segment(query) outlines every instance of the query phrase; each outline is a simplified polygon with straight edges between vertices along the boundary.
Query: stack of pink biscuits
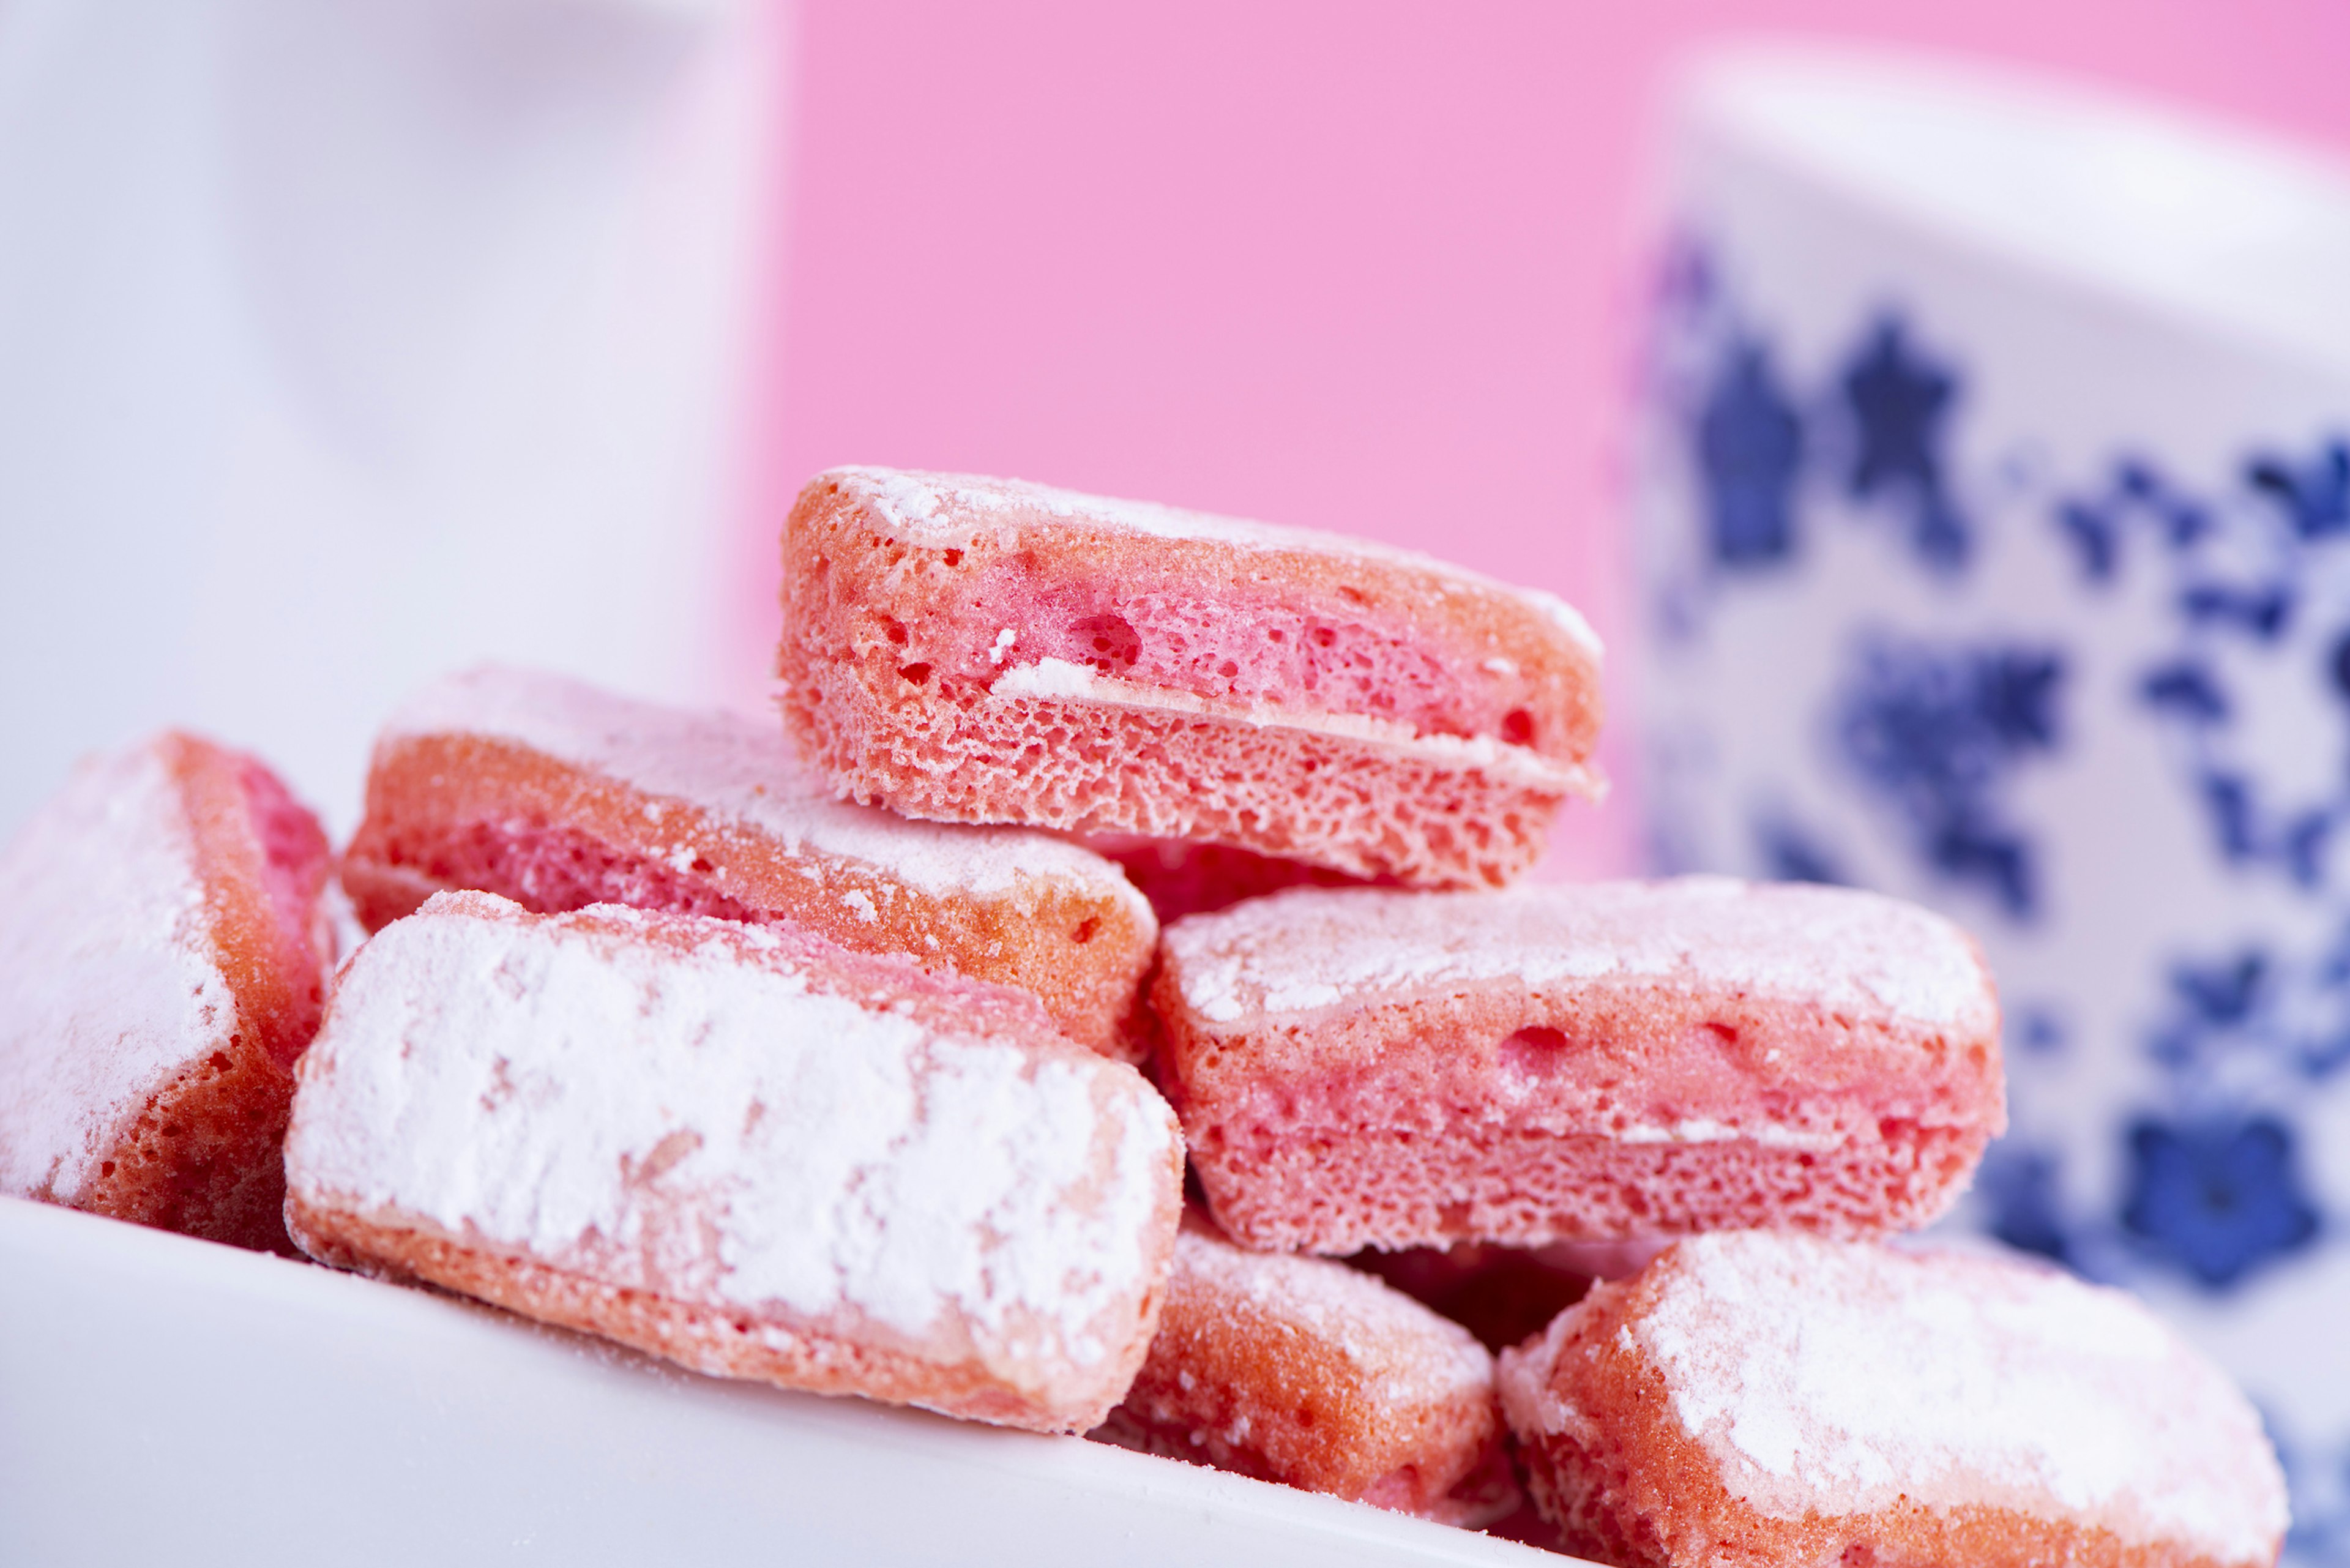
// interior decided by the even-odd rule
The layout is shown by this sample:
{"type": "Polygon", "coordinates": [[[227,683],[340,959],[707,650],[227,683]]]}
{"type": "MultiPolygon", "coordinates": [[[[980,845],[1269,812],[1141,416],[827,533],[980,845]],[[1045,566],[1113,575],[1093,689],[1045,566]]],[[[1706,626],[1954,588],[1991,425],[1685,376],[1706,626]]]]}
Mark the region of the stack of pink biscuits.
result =
{"type": "Polygon", "coordinates": [[[1410,555],[1334,537],[986,479],[848,468],[812,481],[784,526],[783,724],[639,704],[546,674],[475,670],[421,692],[385,726],[339,879],[368,937],[325,994],[324,839],[256,763],[174,736],[88,771],[0,867],[0,1168],[8,1189],[456,1291],[713,1372],[1074,1434],[1628,1563],[2269,1563],[2283,1530],[2276,1465],[2241,1397],[2126,1299],[2007,1262],[1889,1247],[1951,1208],[2004,1119],[1995,995],[1972,942],[1926,911],[1854,890],[1703,879],[1524,887],[1563,805],[1598,797],[1599,644],[1565,604],[1410,555]]]}
{"type": "Polygon", "coordinates": [[[936,821],[1027,823],[1094,837],[1153,893],[1167,925],[1149,991],[1153,1077],[1178,1112],[1206,1209],[1178,1245],[1168,1319],[1107,1438],[1466,1522],[1507,1506],[1474,1407],[1493,1397],[1470,1335],[1387,1286],[1342,1279],[1322,1257],[1436,1261],[1456,1314],[1492,1323],[1479,1281],[1650,1260],[1627,1283],[1602,1285],[1502,1357],[1498,1386],[1534,1500],[1566,1547],[1612,1562],[2269,1562],[2282,1536],[2277,1468],[2241,1397],[2125,1300],[2004,1262],[1909,1255],[1885,1242],[1948,1211],[2005,1119],[1991,977],[1965,934],[1922,909],[1852,890],[1721,880],[1516,888],[1565,798],[1597,794],[1598,645],[1571,609],[1429,561],[1326,537],[992,480],[844,469],[808,485],[785,529],[786,711],[810,761],[853,798],[936,821]],[[1420,1410],[1449,1380],[1451,1415],[1412,1415],[1410,1444],[1356,1409],[1420,1410]],[[2043,1421],[2044,1399],[2102,1405],[2095,1420],[2043,1421]],[[1942,1415],[1935,1376],[1991,1393],[1942,1415]],[[1892,1424],[1863,1418],[1886,1403],[1923,1407],[1892,1424]],[[1824,1345],[1868,1371],[1821,1374],[1824,1345]],[[2120,1429],[2139,1434],[2126,1461],[2107,1453],[2120,1429]],[[1617,1358],[1587,1376],[1577,1345],[1617,1358]]]}

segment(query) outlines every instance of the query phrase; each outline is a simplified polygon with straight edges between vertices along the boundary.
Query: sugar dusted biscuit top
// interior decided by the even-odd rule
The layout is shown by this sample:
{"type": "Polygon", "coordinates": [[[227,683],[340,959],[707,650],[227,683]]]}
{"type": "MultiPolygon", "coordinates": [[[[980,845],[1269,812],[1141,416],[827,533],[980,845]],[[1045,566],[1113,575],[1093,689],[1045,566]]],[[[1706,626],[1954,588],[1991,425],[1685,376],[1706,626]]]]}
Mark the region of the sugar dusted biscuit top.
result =
{"type": "Polygon", "coordinates": [[[1732,1232],[1683,1241],[1633,1281],[1601,1286],[1537,1340],[1503,1356],[1504,1407],[1534,1462],[1536,1492],[1569,1528],[1569,1549],[1597,1550],[1612,1535],[1617,1561],[1680,1563],[1739,1560],[1960,1562],[2062,1561],[2264,1564],[2273,1562],[2286,1524],[2283,1483],[2256,1414],[2224,1376],[2130,1297],[2006,1258],[1894,1250],[1773,1232],[1732,1232]]]}
{"type": "Polygon", "coordinates": [[[1593,679],[1604,649],[1584,617],[1552,594],[1502,584],[1426,556],[1350,537],[996,478],[849,466],[815,480],[918,548],[1009,559],[1017,574],[979,585],[973,608],[1005,610],[991,637],[974,639],[972,666],[1007,695],[1091,695],[1111,702],[1192,698],[1203,712],[1239,702],[1263,722],[1332,724],[1349,715],[1365,736],[1448,747],[1494,765],[1557,773],[1565,788],[1596,794],[1598,775],[1586,765],[1600,718],[1593,679]],[[1103,579],[1122,603],[1094,607],[1128,628],[1054,624],[1037,616],[1025,590],[1045,585],[1024,548],[1060,548],[1099,568],[1156,545],[1180,547],[1168,566],[1118,572],[1103,579]],[[1211,648],[1216,620],[1243,621],[1273,613],[1261,636],[1211,648]],[[1417,633],[1429,646],[1408,653],[1386,642],[1417,633]],[[1381,602],[1347,579],[1351,573],[1375,582],[1381,602]],[[1433,667],[1442,643],[1451,642],[1451,670],[1433,667]]]}
{"type": "Polygon", "coordinates": [[[984,831],[895,817],[837,799],[832,785],[802,764],[772,722],[722,710],[681,709],[619,697],[567,678],[509,667],[484,666],[446,678],[419,692],[393,714],[378,741],[382,747],[453,732],[507,740],[608,774],[650,795],[689,801],[713,817],[768,835],[785,847],[879,865],[925,893],[985,896],[1009,892],[1020,883],[1055,877],[1113,888],[1139,908],[1142,902],[1097,856],[1049,834],[1007,829],[984,831]]]}
{"type": "Polygon", "coordinates": [[[1122,1026],[1157,938],[1154,914],[1114,864],[1055,836],[1016,828],[920,823],[834,798],[832,786],[800,764],[771,721],[635,701],[555,675],[491,666],[444,679],[410,700],[379,737],[369,778],[367,814],[343,859],[343,879],[362,920],[372,928],[411,911],[434,891],[470,888],[503,894],[545,913],[603,901],[754,921],[793,919],[856,951],[908,953],[928,966],[1033,991],[1070,1036],[1114,1055],[1129,1049],[1122,1026]]]}
{"type": "Polygon", "coordinates": [[[1536,588],[1511,587],[1424,554],[1330,533],[1214,514],[1155,503],[1105,497],[1013,479],[850,466],[829,471],[818,480],[834,482],[874,509],[880,519],[915,543],[936,547],[975,547],[991,534],[1045,519],[1066,527],[1174,541],[1212,543],[1255,550],[1378,562],[1425,573],[1456,585],[1455,591],[1486,590],[1516,597],[1538,608],[1569,640],[1596,659],[1603,649],[1584,617],[1566,603],[1536,588]]]}
{"type": "Polygon", "coordinates": [[[1359,1396],[1372,1411],[1436,1404],[1479,1392],[1490,1385],[1491,1360],[1471,1335],[1368,1274],[1326,1261],[1294,1255],[1253,1252],[1232,1244],[1204,1227],[1194,1227],[1178,1238],[1181,1266],[1209,1302],[1289,1321],[1294,1328],[1342,1349],[1359,1396]]]}
{"type": "Polygon", "coordinates": [[[0,1190],[250,1247],[286,1250],[277,1150],[291,1091],[291,1064],[315,1029],[334,940],[317,904],[330,858],[320,827],[260,760],[189,734],[167,732],[84,763],[0,853],[0,1190]]]}
{"type": "Polygon", "coordinates": [[[1510,1511],[1520,1501],[1503,1457],[1491,1355],[1468,1332],[1367,1274],[1331,1261],[1244,1251],[1191,1218],[1178,1238],[1166,1314],[1148,1359],[1109,1424],[1093,1435],[1103,1440],[1455,1523],[1482,1524],[1510,1511]]]}
{"type": "Polygon", "coordinates": [[[1519,983],[1528,988],[1584,985],[1734,992],[1892,1015],[1919,1026],[1978,1031],[1996,1024],[1996,1010],[1973,944],[1952,924],[1914,905],[1839,888],[1690,876],[1661,882],[1618,882],[1437,898],[1359,889],[1288,892],[1170,926],[1164,939],[1184,1006],[1204,1022],[1221,1025],[1392,1000],[1467,984],[1519,983]]]}
{"type": "Polygon", "coordinates": [[[1180,1141],[1166,1107],[1133,1071],[1068,1043],[1023,994],[926,974],[907,962],[845,952],[791,930],[606,907],[541,918],[487,894],[445,894],[372,938],[347,970],[317,1045],[305,1063],[286,1156],[294,1234],[314,1254],[440,1281],[520,1310],[620,1337],[711,1370],[907,1402],[1042,1429],[1081,1429],[1113,1405],[1148,1345],[1180,1204],[1180,1141]],[[561,1281],[592,1282],[584,1306],[561,1281]]]}
{"type": "Polygon", "coordinates": [[[1687,877],[1477,893],[1414,894],[1374,888],[1294,889],[1173,922],[1164,932],[1152,1002],[1163,1029],[1162,1077],[1187,1126],[1194,1167],[1220,1225],[1248,1246],[1340,1254],[1360,1248],[1604,1241],[1748,1225],[1793,1225],[1847,1235],[1923,1225],[1952,1203],[2005,1118],[1997,1002],[1981,958],[1959,929],[1915,906],[1849,889],[1687,877]]]}
{"type": "Polygon", "coordinates": [[[234,1025],[234,1003],[212,938],[193,838],[168,759],[158,748],[143,747],[86,763],[66,791],[47,804],[0,858],[5,912],[0,914],[0,976],[5,976],[6,1028],[0,1032],[0,1099],[5,1099],[6,1137],[0,1137],[0,1191],[55,1193],[69,1200],[94,1179],[110,1133],[189,1057],[194,1042],[224,1041],[234,1025]]]}

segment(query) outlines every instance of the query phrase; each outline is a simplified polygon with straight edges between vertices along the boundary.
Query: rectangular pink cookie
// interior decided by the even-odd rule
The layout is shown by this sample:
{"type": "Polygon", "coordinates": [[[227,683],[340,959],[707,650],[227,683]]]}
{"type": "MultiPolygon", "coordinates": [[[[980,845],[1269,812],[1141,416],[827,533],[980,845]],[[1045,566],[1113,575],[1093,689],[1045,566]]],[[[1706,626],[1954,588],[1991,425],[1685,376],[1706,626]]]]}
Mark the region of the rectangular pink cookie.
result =
{"type": "Polygon", "coordinates": [[[608,902],[752,921],[791,920],[855,951],[905,953],[927,967],[1031,991],[1070,1036],[1115,1055],[1128,1052],[1125,1027],[1154,949],[1158,925],[1146,901],[1110,861],[1044,832],[916,822],[835,798],[832,786],[799,763],[770,721],[634,701],[564,677],[488,666],[438,681],[403,705],[379,737],[369,774],[366,815],[342,860],[342,880],[369,929],[412,911],[435,891],[468,888],[500,893],[543,913],[608,902]]]}
{"type": "Polygon", "coordinates": [[[1576,612],[1545,594],[1510,588],[1426,558],[1356,541],[993,479],[842,468],[810,482],[786,522],[783,542],[785,634],[778,654],[788,719],[816,763],[852,794],[915,816],[1212,842],[1357,876],[1436,887],[1503,885],[1533,864],[1563,800],[1603,789],[1590,757],[1600,722],[1599,645],[1576,612]]]}
{"type": "Polygon", "coordinates": [[[1244,1251],[1194,1219],[1178,1235],[1166,1311],[1149,1355],[1110,1421],[1090,1435],[1098,1440],[1473,1528],[1506,1516],[1522,1501],[1505,1454],[1491,1354],[1467,1331],[1367,1274],[1334,1261],[1244,1251]]]}
{"type": "Polygon", "coordinates": [[[1153,1000],[1166,1034],[1161,1074],[1185,1123],[1194,1167],[1223,1229],[1249,1246],[1332,1253],[1482,1241],[1526,1246],[1774,1224],[1854,1234],[1916,1227],[1947,1209],[2004,1122],[1998,1012],[1990,975],[1962,931],[1917,907],[1848,889],[1695,877],[1482,894],[1410,894],[1374,889],[1292,890],[1168,927],[1153,1000]]]}
{"type": "Polygon", "coordinates": [[[0,853],[0,1190],[251,1248],[290,1251],[283,1223],[281,1146],[293,1089],[292,1065],[316,1031],[336,944],[319,902],[331,858],[321,827],[260,760],[186,733],[164,732],[116,753],[88,759],[0,853]]]}
{"type": "Polygon", "coordinates": [[[1170,1111],[1135,1070],[1067,1042],[1024,993],[928,975],[905,961],[849,953],[794,930],[606,906],[542,917],[487,893],[445,893],[372,937],[347,966],[299,1079],[286,1154],[288,1229],[307,1252],[339,1265],[433,1282],[552,1323],[611,1337],[706,1372],[910,1404],[1000,1424],[1072,1433],[1094,1427],[1125,1392],[1157,1326],[1180,1205],[1181,1143],[1170,1111]]]}
{"type": "Polygon", "coordinates": [[[2033,1262],[1750,1231],[1680,1241],[1634,1279],[1599,1286],[1537,1338],[1502,1355],[1502,1397],[1542,1511],[1564,1529],[1565,1551],[1626,1568],[2269,1568],[2287,1527],[2285,1484],[2254,1410],[2226,1377],[2137,1302],[2033,1262]]]}

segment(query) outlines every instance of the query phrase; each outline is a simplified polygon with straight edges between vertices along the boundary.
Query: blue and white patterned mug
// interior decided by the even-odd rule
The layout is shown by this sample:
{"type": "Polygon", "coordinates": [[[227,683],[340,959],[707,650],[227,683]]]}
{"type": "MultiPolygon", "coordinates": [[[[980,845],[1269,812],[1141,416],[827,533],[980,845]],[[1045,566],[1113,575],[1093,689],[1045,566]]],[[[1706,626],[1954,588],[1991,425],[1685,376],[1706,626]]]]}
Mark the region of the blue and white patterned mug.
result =
{"type": "Polygon", "coordinates": [[[1630,502],[1641,568],[1643,792],[1656,865],[1870,885],[1939,907],[1977,933],[2002,981],[2013,1128],[1986,1161],[1965,1218],[2006,1241],[2140,1293],[2231,1368],[2267,1415],[2294,1486],[2294,1560],[2350,1564],[2350,180],[2286,150],[2087,94],[1911,59],[1820,50],[1743,49],[1693,71],[1680,101],[1630,502]]]}

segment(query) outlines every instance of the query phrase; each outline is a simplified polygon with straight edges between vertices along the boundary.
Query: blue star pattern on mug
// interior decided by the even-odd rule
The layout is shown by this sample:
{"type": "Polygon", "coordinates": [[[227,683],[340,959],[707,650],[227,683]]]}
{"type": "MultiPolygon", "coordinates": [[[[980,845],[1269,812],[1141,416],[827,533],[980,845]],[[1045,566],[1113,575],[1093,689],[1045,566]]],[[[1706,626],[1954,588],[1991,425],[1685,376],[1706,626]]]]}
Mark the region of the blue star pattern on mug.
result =
{"type": "Polygon", "coordinates": [[[1766,348],[1755,341],[1740,341],[1730,346],[1723,367],[1699,415],[1694,441],[1710,517],[1712,556],[1725,570],[1745,571],[1783,560],[1793,552],[1792,489],[1803,459],[1803,429],[1798,414],[1782,390],[1766,348]]]}
{"type": "Polygon", "coordinates": [[[1810,276],[1794,253],[1748,276],[1737,256],[1692,228],[1654,312],[1635,502],[1652,628],[1643,802],[1659,867],[1873,886],[1940,907],[1974,930],[2001,974],[2012,1128],[1983,1158],[1962,1220],[2013,1247],[2145,1295],[2220,1356],[2266,1406],[2293,1489],[2292,1568],[2350,1564],[2350,1391],[2307,1381],[2273,1338],[2350,1308],[2350,400],[2293,429],[2184,429],[2193,446],[2116,429],[2087,379],[2079,415],[1996,369],[2035,361],[2026,336],[1970,295],[1940,312],[1935,280],[1909,298],[1810,276]]]}
{"type": "MultiPolygon", "coordinates": [[[[2350,1064],[2350,926],[2334,942],[2298,962],[2258,946],[2170,962],[2162,973],[2165,1004],[2147,1031],[2144,1047],[2165,1112],[2139,1111],[2116,1130],[2123,1187],[2109,1220],[2066,1199],[2063,1156],[2019,1133],[1992,1147],[1979,1175],[1976,1200],[1988,1230],[2002,1240],[2095,1277],[2125,1282],[2144,1268],[2223,1296],[2265,1268],[2315,1243],[2326,1226],[2325,1211],[2303,1172],[2290,1106],[2350,1064]]],[[[2032,1013],[2018,1015],[2009,1056],[2011,1077],[2027,1087],[2038,1074],[2032,1013]]]]}
{"type": "Polygon", "coordinates": [[[2099,494],[2061,500],[2055,510],[2057,523],[2077,552],[2079,567],[2085,579],[2100,587],[2114,580],[2124,533],[2134,524],[2150,525],[2173,548],[2191,543],[2207,530],[2210,521],[2205,509],[2189,495],[2174,493],[2141,459],[2125,458],[2116,462],[2109,482],[2099,494]]]}
{"type": "Polygon", "coordinates": [[[2325,894],[2337,831],[2350,817],[2350,603],[2313,602],[2311,585],[2328,579],[2333,562],[2350,562],[2350,441],[2323,439],[2306,459],[2276,449],[2255,451],[2241,462],[2237,489],[2199,496],[2141,455],[2119,459],[2103,483],[2058,501],[2055,525],[2071,545],[2083,584],[2096,592],[2113,592],[2137,554],[2152,553],[2151,568],[2163,573],[2175,630],[2174,649],[2144,668],[2135,687],[2140,703],[2168,729],[2176,777],[2201,808],[2215,848],[2230,864],[2278,876],[2307,894],[2325,894]],[[2262,717],[2250,711],[2246,690],[2270,694],[2295,688],[2270,674],[2279,666],[2307,669],[2329,701],[2291,720],[2308,732],[2330,725],[2339,762],[2302,781],[2265,777],[2235,733],[2262,717]]]}
{"type": "Polygon", "coordinates": [[[1963,570],[1970,555],[1972,530],[1954,495],[1943,452],[1964,385],[1957,366],[1923,349],[1901,311],[1887,307],[1860,335],[1842,363],[1808,391],[1790,380],[1767,337],[1743,320],[1706,243],[1685,235],[1667,248],[1655,291],[1657,330],[1648,369],[1651,399],[1674,410],[1705,516],[1708,564],[1719,576],[1736,576],[1783,566],[1801,554],[1804,524],[1802,490],[1809,480],[1835,485],[1863,509],[1899,519],[1910,556],[1929,573],[1940,577],[1963,570]]]}
{"type": "Polygon", "coordinates": [[[2217,1097],[2288,1099],[2350,1067],[2350,925],[2329,944],[2297,961],[2264,945],[2241,948],[2209,959],[2178,958],[2169,962],[2163,976],[2164,1003],[2146,1039],[2148,1058],[2169,1078],[2172,1095],[2185,1104],[2217,1097]]]}
{"type": "Polygon", "coordinates": [[[1965,566],[1970,543],[1969,528],[1949,493],[1942,456],[1945,427],[1960,388],[1956,371],[1921,354],[1910,341],[1901,316],[1889,312],[1879,317],[1840,377],[1839,387],[1855,431],[1855,448],[1846,484],[1855,499],[1886,498],[1909,511],[1912,545],[1919,561],[1935,571],[1953,572],[1965,566]]]}
{"type": "Polygon", "coordinates": [[[2350,531],[2350,441],[2337,439],[2324,444],[2313,460],[2303,465],[2295,465],[2289,457],[2272,453],[2256,456],[2246,464],[2247,483],[2272,497],[2285,511],[2296,537],[2309,541],[2350,531]]]}
{"type": "Polygon", "coordinates": [[[1845,767],[1903,818],[1914,852],[1948,880],[1981,886],[2010,918],[2029,919],[2039,898],[2037,861],[2030,836],[2011,822],[2001,802],[2005,781],[2015,767],[2060,745],[2057,708],[2065,667],[2062,654],[2048,648],[2012,646],[1941,648],[1880,633],[1861,639],[1844,690],[1834,699],[1835,735],[1845,767]]]}
{"type": "Polygon", "coordinates": [[[2129,1175],[2122,1224],[2155,1255],[2212,1289],[2231,1286],[2258,1266],[2306,1245],[2318,1231],[2319,1219],[2302,1188],[2294,1158],[2294,1137],[2287,1126],[2274,1117],[2217,1116],[2170,1122],[2141,1118],[2128,1128],[2129,1175]]]}

